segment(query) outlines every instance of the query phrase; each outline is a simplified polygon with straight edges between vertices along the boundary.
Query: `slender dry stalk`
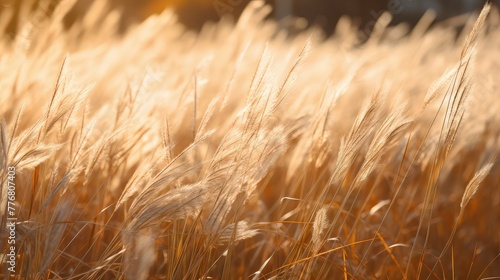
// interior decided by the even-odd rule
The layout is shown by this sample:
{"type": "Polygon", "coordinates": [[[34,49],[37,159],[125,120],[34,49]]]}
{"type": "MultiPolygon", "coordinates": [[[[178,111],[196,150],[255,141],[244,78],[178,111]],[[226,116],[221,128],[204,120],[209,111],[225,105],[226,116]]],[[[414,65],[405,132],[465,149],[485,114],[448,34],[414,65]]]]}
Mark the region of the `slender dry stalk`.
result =
{"type": "Polygon", "coordinates": [[[461,209],[465,208],[466,206],[472,198],[476,193],[481,183],[490,172],[494,164],[495,163],[489,163],[484,166],[478,171],[476,173],[467,186],[463,195],[462,198],[460,205],[461,209]]]}

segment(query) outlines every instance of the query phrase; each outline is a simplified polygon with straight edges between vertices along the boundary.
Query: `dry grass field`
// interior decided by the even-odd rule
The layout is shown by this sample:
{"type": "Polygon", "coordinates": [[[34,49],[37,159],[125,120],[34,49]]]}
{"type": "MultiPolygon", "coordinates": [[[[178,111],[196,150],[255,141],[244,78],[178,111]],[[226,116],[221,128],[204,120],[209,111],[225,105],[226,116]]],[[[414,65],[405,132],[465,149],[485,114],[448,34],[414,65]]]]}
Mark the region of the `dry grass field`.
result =
{"type": "Polygon", "coordinates": [[[411,32],[403,26],[387,27],[388,13],[380,19],[367,43],[359,44],[357,29],[342,18],[333,37],[325,38],[315,28],[289,37],[274,21],[263,21],[270,9],[253,1],[236,24],[226,21],[205,26],[199,34],[184,29],[169,10],[123,32],[118,33],[119,12],[107,13],[99,0],[81,20],[66,30],[61,22],[74,1],[62,1],[50,17],[39,14],[21,17],[21,27],[14,39],[4,33],[10,15],[3,13],[0,24],[0,143],[1,279],[500,279],[500,167],[496,160],[500,152],[500,15],[488,6],[480,14],[463,21],[456,19],[430,27],[428,15],[411,32]],[[457,35],[457,25],[466,25],[457,35]]]}

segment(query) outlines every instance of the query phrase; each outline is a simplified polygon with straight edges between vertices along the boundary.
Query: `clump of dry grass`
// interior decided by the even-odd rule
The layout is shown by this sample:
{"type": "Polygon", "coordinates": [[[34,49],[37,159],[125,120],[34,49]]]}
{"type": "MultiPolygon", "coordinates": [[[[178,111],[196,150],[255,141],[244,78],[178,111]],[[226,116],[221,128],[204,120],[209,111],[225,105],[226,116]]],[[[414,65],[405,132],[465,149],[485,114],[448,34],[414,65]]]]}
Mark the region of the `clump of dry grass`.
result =
{"type": "MultiPolygon", "coordinates": [[[[64,1],[49,18],[39,17],[35,25],[25,19],[17,38],[0,37],[0,117],[0,142],[2,237],[5,238],[7,167],[16,166],[17,255],[15,279],[297,279],[375,279],[475,279],[500,276],[500,221],[499,166],[493,162],[500,151],[499,84],[496,78],[500,61],[499,14],[487,6],[476,21],[468,22],[457,40],[452,21],[428,29],[427,18],[408,35],[403,26],[382,28],[365,44],[359,45],[351,25],[343,19],[335,36],[326,40],[313,30],[290,37],[273,22],[263,22],[269,8],[253,2],[236,25],[223,21],[215,25],[208,25],[198,34],[184,30],[168,11],[131,28],[123,35],[117,34],[119,12],[106,13],[97,0],[92,12],[67,30],[60,22],[74,1],[64,1]]],[[[2,258],[9,248],[3,243],[2,258]]]]}

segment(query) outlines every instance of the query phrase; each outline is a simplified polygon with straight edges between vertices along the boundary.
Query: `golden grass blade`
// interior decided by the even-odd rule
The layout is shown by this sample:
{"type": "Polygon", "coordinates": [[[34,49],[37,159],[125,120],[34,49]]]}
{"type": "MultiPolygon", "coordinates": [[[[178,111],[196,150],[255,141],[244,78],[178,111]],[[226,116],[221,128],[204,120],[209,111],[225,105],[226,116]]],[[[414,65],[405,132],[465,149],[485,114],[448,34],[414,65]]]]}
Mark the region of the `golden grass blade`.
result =
{"type": "Polygon", "coordinates": [[[473,178],[470,181],[466,188],[461,201],[460,206],[462,209],[466,207],[477,191],[480,185],[484,180],[491,170],[494,165],[494,162],[490,162],[482,167],[479,171],[477,171],[473,178]]]}

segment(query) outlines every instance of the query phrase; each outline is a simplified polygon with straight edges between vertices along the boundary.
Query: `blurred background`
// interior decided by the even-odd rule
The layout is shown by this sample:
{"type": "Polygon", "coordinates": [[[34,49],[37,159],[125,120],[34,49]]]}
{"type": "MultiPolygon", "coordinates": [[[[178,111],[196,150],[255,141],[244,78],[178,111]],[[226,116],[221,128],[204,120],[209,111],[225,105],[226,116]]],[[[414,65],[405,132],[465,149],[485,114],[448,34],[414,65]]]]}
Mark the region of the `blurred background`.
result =
{"type": "MultiPolygon", "coordinates": [[[[380,15],[384,11],[389,11],[393,16],[393,23],[406,22],[414,25],[427,9],[431,9],[436,12],[437,20],[441,20],[480,9],[486,1],[482,0],[351,0],[347,1],[339,0],[264,0],[273,7],[273,13],[270,17],[282,19],[292,15],[304,18],[302,22],[308,26],[321,26],[328,35],[332,33],[339,18],[343,15],[347,15],[353,18],[355,24],[362,28],[372,24],[380,15]]],[[[226,16],[237,18],[251,0],[119,0],[109,0],[111,8],[122,10],[125,16],[122,20],[122,29],[126,28],[129,24],[143,20],[152,14],[158,13],[167,8],[173,9],[179,15],[179,20],[189,28],[197,30],[207,21],[218,21],[221,17],[226,16]]],[[[11,9],[17,11],[23,2],[28,2],[31,7],[35,8],[42,0],[0,0],[0,10],[11,9]]],[[[86,12],[92,1],[105,1],[103,0],[80,0],[75,7],[67,20],[69,24],[86,12]]],[[[9,27],[11,31],[15,31],[17,23],[14,19],[9,27]]],[[[59,0],[45,0],[56,2],[59,0]]],[[[497,5],[500,0],[495,0],[497,5]]]]}

